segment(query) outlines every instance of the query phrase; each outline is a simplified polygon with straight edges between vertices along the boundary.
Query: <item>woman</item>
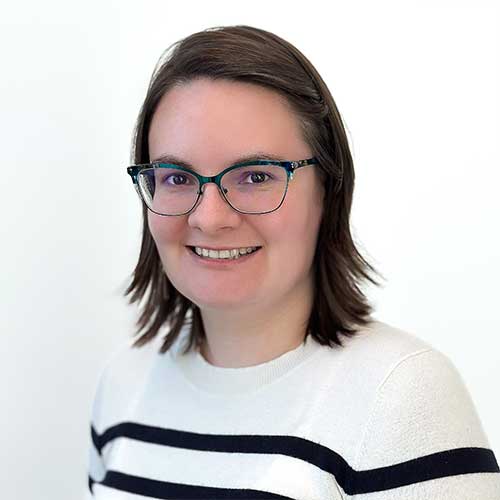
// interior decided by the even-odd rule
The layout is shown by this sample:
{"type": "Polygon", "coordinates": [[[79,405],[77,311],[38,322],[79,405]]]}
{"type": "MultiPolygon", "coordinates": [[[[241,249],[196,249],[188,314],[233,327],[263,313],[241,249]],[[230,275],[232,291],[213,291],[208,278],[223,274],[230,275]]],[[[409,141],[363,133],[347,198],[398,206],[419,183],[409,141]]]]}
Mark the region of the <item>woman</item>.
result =
{"type": "Polygon", "coordinates": [[[413,335],[373,319],[360,285],[376,272],[357,251],[350,234],[349,219],[354,183],[353,165],[340,115],[324,82],[309,61],[295,47],[271,33],[244,25],[206,30],[181,40],[156,68],[136,124],[133,166],[127,169],[143,204],[144,221],[141,253],[127,294],[132,302],[145,301],[138,323],[140,336],[117,350],[102,371],[93,406],[88,498],[327,499],[500,499],[500,472],[471,399],[457,371],[447,357],[413,335]]]}

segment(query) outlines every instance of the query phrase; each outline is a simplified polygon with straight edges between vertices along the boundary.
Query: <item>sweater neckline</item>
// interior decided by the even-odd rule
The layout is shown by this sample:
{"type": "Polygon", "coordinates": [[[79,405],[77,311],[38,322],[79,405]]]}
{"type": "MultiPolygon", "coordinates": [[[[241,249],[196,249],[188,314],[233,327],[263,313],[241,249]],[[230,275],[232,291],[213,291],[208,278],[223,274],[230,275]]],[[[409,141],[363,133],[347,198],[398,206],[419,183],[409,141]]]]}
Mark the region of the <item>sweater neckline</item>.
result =
{"type": "Polygon", "coordinates": [[[280,378],[302,363],[320,350],[322,346],[309,334],[300,345],[266,362],[251,366],[234,368],[219,367],[211,364],[202,356],[198,347],[194,347],[186,354],[182,354],[182,349],[178,348],[173,351],[169,351],[174,362],[186,379],[200,391],[216,395],[232,394],[236,395],[256,391],[280,378]]]}

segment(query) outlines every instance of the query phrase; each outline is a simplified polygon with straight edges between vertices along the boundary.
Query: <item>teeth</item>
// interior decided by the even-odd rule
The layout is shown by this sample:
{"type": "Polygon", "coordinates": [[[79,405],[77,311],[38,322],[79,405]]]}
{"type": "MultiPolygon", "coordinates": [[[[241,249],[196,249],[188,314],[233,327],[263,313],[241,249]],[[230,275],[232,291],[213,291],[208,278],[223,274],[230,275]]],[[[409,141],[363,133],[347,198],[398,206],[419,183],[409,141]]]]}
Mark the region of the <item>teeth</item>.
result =
{"type": "Polygon", "coordinates": [[[195,247],[195,252],[199,255],[204,257],[220,259],[238,259],[242,255],[251,253],[259,247],[248,247],[236,249],[226,250],[221,250],[219,251],[215,250],[211,250],[199,247],[195,247]]]}

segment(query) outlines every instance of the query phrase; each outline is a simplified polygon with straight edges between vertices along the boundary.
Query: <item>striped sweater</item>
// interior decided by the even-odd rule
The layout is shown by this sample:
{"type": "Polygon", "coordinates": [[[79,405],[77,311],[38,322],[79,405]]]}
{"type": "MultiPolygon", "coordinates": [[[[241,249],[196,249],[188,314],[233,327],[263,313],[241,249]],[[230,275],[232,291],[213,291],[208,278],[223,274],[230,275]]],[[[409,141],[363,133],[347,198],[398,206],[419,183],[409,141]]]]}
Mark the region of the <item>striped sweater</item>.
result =
{"type": "Polygon", "coordinates": [[[472,400],[459,373],[447,357],[416,336],[376,320],[354,337],[343,339],[344,347],[324,347],[308,336],[305,343],[268,362],[244,368],[222,368],[209,364],[198,351],[180,352],[187,333],[186,326],[168,353],[159,354],[160,336],[141,348],[132,348],[130,339],[112,353],[100,374],[92,408],[89,447],[89,478],[85,499],[114,500],[163,499],[425,500],[500,500],[500,470],[484,432],[472,400]]]}

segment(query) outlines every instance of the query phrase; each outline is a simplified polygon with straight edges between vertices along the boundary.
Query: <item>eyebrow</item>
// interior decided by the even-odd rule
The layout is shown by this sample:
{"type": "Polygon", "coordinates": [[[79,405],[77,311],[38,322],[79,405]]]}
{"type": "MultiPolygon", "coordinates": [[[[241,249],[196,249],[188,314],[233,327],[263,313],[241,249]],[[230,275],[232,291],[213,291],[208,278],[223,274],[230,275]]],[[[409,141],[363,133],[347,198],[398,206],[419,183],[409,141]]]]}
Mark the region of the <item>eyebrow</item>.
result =
{"type": "MultiPolygon", "coordinates": [[[[281,156],[260,152],[256,152],[254,153],[248,154],[235,158],[231,164],[232,165],[249,161],[258,160],[285,161],[281,156]]],[[[168,154],[164,154],[156,159],[151,161],[151,163],[169,163],[191,169],[196,171],[196,168],[190,163],[174,155],[168,154]]]]}

